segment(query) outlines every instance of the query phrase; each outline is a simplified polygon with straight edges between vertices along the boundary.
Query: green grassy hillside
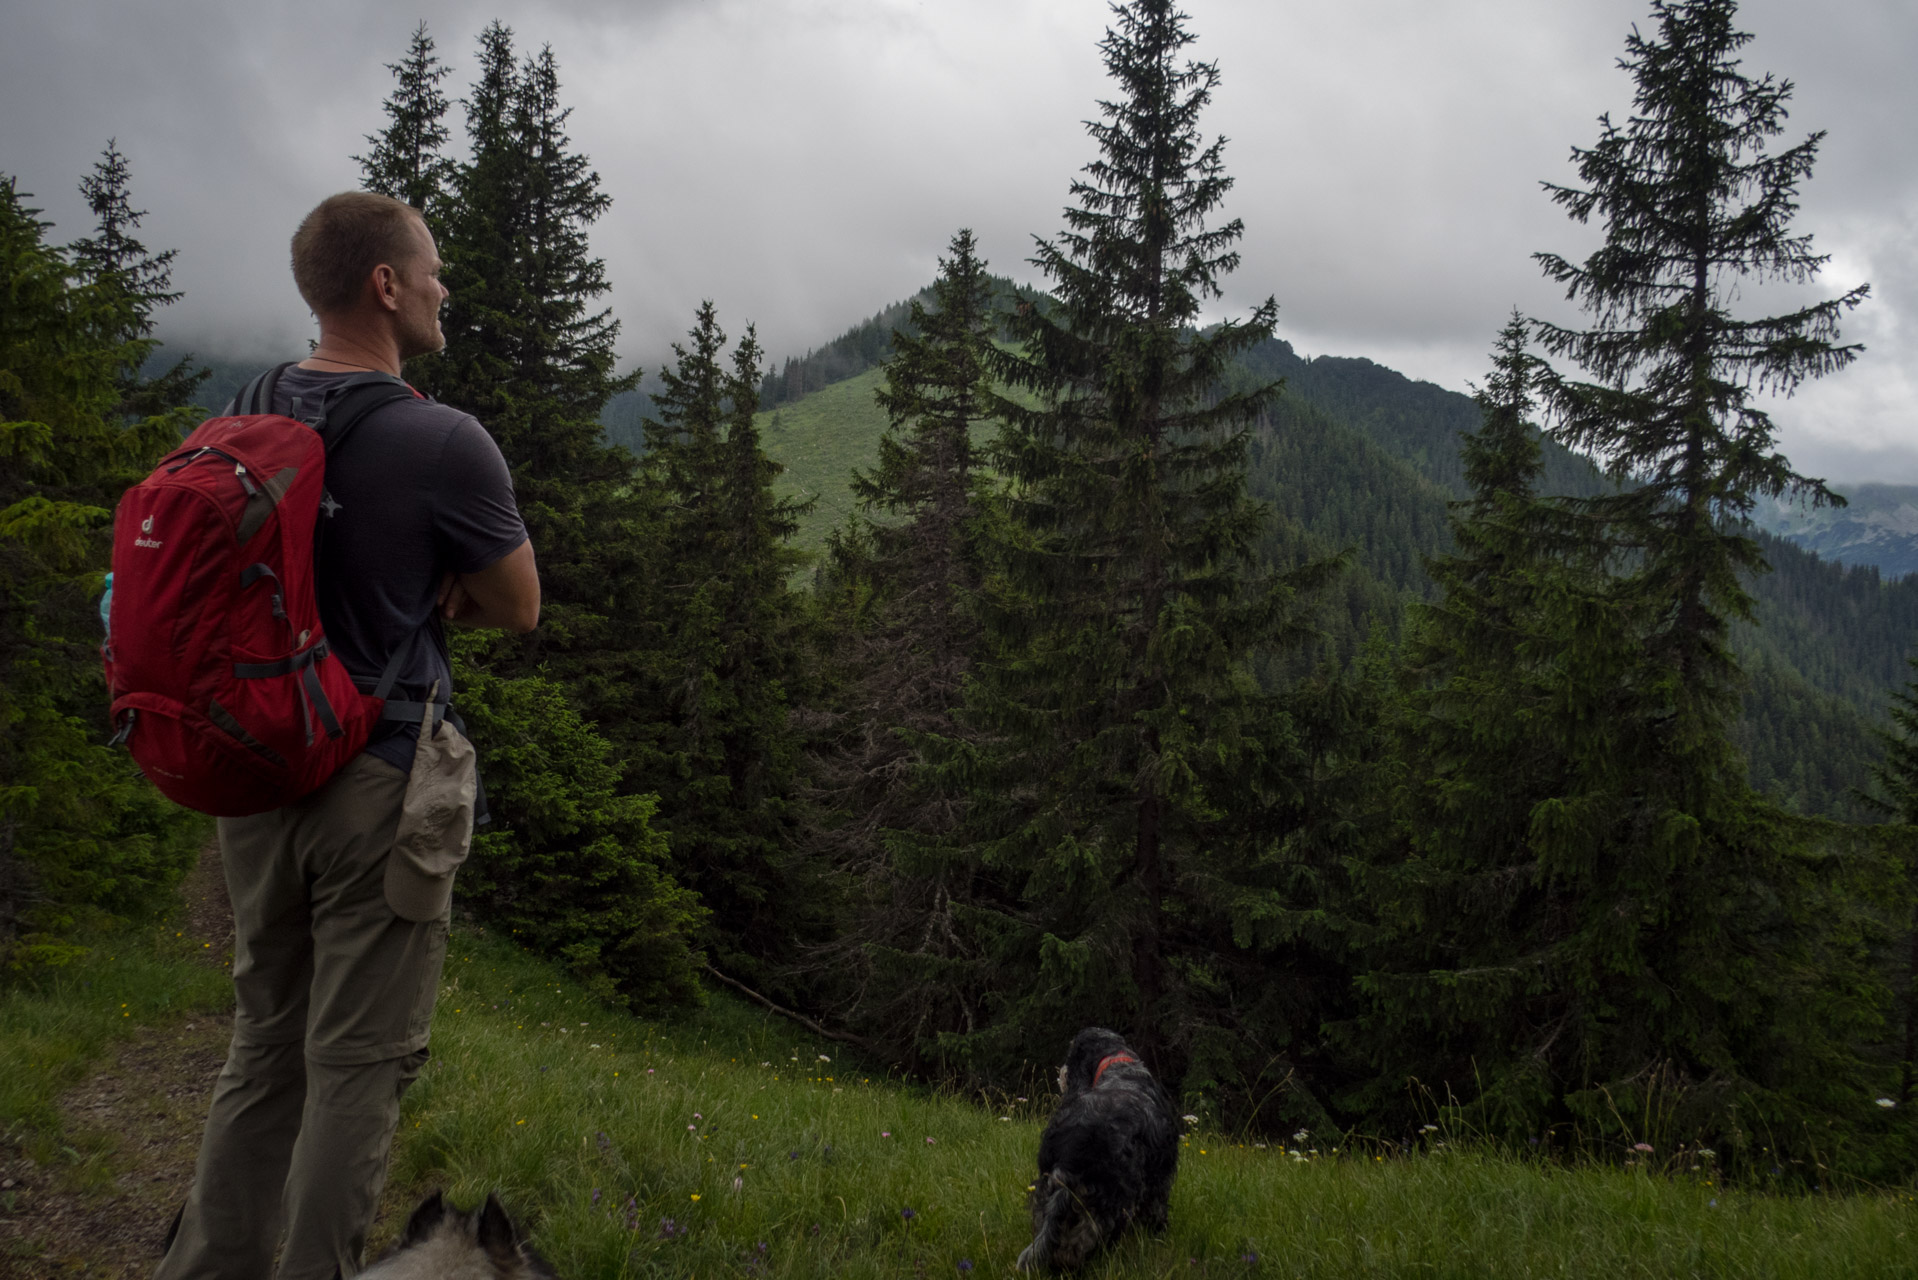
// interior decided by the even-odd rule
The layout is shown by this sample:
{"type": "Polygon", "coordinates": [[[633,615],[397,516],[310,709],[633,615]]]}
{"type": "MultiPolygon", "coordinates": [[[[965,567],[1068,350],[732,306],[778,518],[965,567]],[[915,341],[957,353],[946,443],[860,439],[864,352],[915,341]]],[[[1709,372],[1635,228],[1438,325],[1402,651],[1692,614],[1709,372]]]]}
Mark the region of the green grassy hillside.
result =
{"type": "MultiPolygon", "coordinates": [[[[637,1021],[598,1005],[567,980],[494,938],[456,935],[436,1020],[432,1063],[409,1099],[393,1174],[416,1191],[443,1185],[463,1204],[496,1190],[528,1222],[559,1274],[572,1279],[639,1276],[896,1277],[1007,1273],[1031,1231],[1024,1204],[1046,1100],[942,1097],[871,1075],[829,1043],[728,1000],[679,1025],[637,1021]]],[[[1168,1235],[1130,1240],[1094,1273],[1116,1276],[1480,1277],[1591,1276],[1887,1277],[1907,1274],[1918,1239],[1918,1208],[1904,1192],[1791,1198],[1720,1186],[1708,1159],[1678,1151],[1641,1163],[1561,1167],[1501,1158],[1433,1132],[1410,1154],[1324,1134],[1260,1149],[1200,1123],[1187,1136],[1168,1235]]]]}
{"type": "MultiPolygon", "coordinates": [[[[836,1045],[721,995],[697,1015],[674,1023],[636,1019],[603,1005],[553,967],[475,929],[454,930],[434,1023],[431,1061],[406,1101],[375,1247],[392,1239],[421,1195],[441,1187],[463,1206],[496,1192],[566,1280],[628,1277],[955,1277],[1006,1274],[1029,1238],[1026,1192],[1049,1099],[960,1097],[927,1092],[868,1071],[836,1045]]],[[[1918,1247],[1918,1202],[1907,1188],[1812,1195],[1725,1186],[1704,1153],[1666,1148],[1658,1135],[1620,1135],[1596,1156],[1568,1166],[1493,1153],[1447,1131],[1421,1134],[1408,1150],[1348,1135],[1300,1134],[1284,1144],[1251,1145],[1208,1124],[1203,1100],[1182,1148],[1169,1232],[1128,1239],[1089,1273],[1103,1277],[1908,1277],[1918,1247]],[[1649,1157],[1629,1150],[1644,1136],[1661,1146],[1649,1157]]],[[[71,967],[0,988],[0,1059],[18,1068],[0,1093],[0,1157],[29,1190],[0,1195],[0,1218],[64,1185],[104,1215],[115,1171],[153,1135],[118,1135],[69,1110],[61,1092],[85,1076],[116,1044],[226,1003],[225,977],[170,927],[97,940],[71,967]]],[[[149,1115],[182,1081],[154,1076],[120,1104],[127,1115],[149,1115]]],[[[0,1272],[51,1245],[7,1238],[0,1220],[0,1272]]],[[[189,1142],[203,1107],[171,1108],[189,1142]]],[[[57,1256],[85,1254],[85,1240],[67,1240],[57,1256]]],[[[161,1199],[177,1203],[189,1165],[161,1199]]],[[[73,1225],[41,1216],[40,1228],[57,1234],[73,1225]]]]}
{"type": "MultiPolygon", "coordinates": [[[[1024,1206],[1044,1101],[934,1096],[869,1074],[828,1043],[726,1000],[677,1026],[638,1021],[605,1009],[547,967],[490,938],[464,935],[448,960],[430,1067],[409,1099],[394,1175],[418,1188],[445,1185],[464,1203],[495,1189],[528,1220],[560,1274],[573,1278],[658,1275],[834,1277],[1005,1274],[1030,1235],[1024,1206]]],[[[1451,1147],[1440,1134],[1409,1156],[1323,1134],[1282,1147],[1254,1148],[1198,1124],[1186,1141],[1168,1236],[1129,1241],[1102,1270],[1105,1275],[1464,1276],[1887,1276],[1905,1274],[1917,1225],[1904,1194],[1792,1199],[1726,1189],[1690,1155],[1632,1167],[1554,1168],[1451,1147]]]]}
{"type": "Polygon", "coordinates": [[[883,381],[883,370],[875,368],[756,416],[766,453],[786,468],[774,486],[780,497],[812,499],[813,511],[802,520],[795,544],[809,551],[820,551],[830,530],[844,523],[855,507],[850,488],[851,470],[870,468],[877,459],[878,443],[889,422],[874,400],[874,391],[883,381]]]}

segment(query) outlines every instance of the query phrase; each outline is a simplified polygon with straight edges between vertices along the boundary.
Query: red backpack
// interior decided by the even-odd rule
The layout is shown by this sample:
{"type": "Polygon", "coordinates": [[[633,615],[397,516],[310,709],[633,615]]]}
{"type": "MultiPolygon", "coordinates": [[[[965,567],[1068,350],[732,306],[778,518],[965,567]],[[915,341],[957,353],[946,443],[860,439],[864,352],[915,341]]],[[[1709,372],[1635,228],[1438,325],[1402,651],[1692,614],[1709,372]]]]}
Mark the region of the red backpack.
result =
{"type": "MultiPolygon", "coordinates": [[[[216,816],[242,816],[278,808],[315,790],[361,749],[382,711],[382,698],[361,693],[325,640],[314,591],[318,519],[330,500],[324,489],[325,463],[359,422],[377,407],[418,394],[397,378],[375,372],[350,379],[328,393],[312,425],[271,412],[273,390],[286,364],[256,378],[228,407],[237,414],[208,419],[121,500],[115,518],[109,636],[103,655],[117,733],[145,774],[169,799],[216,816]]],[[[378,693],[391,685],[391,662],[378,693]]]]}

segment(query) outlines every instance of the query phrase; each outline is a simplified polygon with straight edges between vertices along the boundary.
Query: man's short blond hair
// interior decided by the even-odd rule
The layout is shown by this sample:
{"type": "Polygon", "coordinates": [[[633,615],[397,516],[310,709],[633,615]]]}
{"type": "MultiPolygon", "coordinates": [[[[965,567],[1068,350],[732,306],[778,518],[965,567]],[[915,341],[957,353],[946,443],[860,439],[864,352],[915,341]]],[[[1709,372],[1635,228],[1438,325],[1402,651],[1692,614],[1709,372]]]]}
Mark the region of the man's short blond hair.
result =
{"type": "Polygon", "coordinates": [[[302,298],[316,315],[336,314],[352,307],[371,272],[382,263],[400,271],[420,254],[412,226],[424,223],[419,211],[394,198],[364,191],[350,191],[329,196],[305,217],[291,241],[292,272],[302,298]]]}

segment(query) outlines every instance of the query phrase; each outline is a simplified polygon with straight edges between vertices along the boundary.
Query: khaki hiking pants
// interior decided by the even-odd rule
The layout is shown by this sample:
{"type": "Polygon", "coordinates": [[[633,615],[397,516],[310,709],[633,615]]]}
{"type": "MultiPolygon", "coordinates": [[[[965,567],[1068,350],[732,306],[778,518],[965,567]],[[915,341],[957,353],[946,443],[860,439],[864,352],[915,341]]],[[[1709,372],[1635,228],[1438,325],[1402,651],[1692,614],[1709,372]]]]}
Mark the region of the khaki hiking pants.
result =
{"type": "Polygon", "coordinates": [[[155,1280],[266,1280],[283,1233],[278,1280],[326,1280],[356,1275],[384,1179],[403,1094],[426,1061],[430,1021],[446,947],[448,916],[418,924],[397,917],[384,898],[384,873],[407,784],[405,773],[363,752],[314,795],[271,813],[219,821],[219,835],[237,932],[233,973],[237,1004],[229,1055],[215,1088],[191,1194],[155,1280]]]}

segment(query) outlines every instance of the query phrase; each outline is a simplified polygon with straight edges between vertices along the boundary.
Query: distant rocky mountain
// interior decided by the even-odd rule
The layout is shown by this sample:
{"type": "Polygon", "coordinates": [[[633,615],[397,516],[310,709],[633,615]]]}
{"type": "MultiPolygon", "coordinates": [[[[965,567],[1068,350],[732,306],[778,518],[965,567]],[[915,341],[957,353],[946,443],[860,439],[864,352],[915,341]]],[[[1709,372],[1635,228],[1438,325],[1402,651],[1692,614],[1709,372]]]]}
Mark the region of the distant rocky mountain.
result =
{"type": "Polygon", "coordinates": [[[1817,554],[1823,559],[1854,566],[1875,566],[1885,579],[1918,573],[1918,486],[1863,484],[1838,489],[1848,500],[1847,506],[1813,508],[1797,503],[1766,501],[1753,513],[1756,524],[1817,554]]]}

